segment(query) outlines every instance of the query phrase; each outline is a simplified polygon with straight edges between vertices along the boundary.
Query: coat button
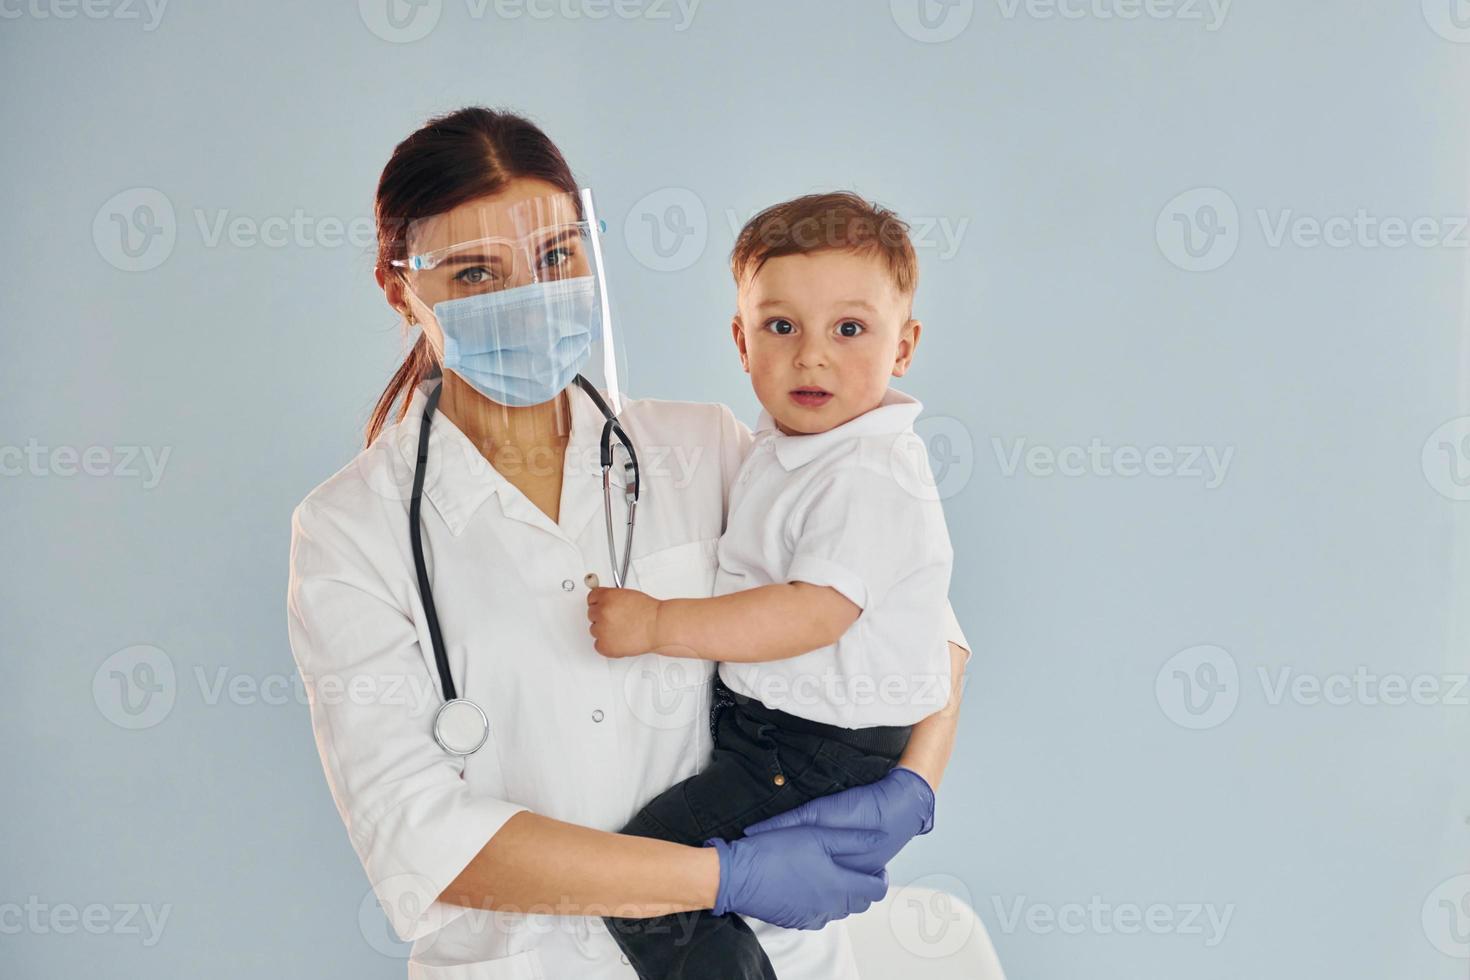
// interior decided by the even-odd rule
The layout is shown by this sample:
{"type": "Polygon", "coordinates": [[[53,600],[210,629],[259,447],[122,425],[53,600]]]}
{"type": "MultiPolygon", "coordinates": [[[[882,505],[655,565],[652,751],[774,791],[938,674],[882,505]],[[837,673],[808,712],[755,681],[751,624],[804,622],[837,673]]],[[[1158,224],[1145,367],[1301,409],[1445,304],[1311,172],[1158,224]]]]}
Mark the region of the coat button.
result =
{"type": "Polygon", "coordinates": [[[591,715],[593,722],[599,723],[604,719],[604,712],[600,709],[594,709],[591,715]]]}
{"type": "Polygon", "coordinates": [[[574,590],[576,584],[570,579],[565,579],[561,584],[561,586],[564,590],[569,592],[574,590]]]}

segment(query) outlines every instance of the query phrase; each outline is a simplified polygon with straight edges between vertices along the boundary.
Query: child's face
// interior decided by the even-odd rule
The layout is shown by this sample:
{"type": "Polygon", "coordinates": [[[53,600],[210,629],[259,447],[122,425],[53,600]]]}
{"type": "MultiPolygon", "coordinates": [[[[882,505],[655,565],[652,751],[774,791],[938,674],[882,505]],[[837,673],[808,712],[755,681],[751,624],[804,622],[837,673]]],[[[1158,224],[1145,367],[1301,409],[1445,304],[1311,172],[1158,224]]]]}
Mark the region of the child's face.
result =
{"type": "Polygon", "coordinates": [[[908,298],[901,295],[879,255],[828,250],[770,259],[741,285],[732,331],[744,370],[751,375],[756,396],[782,432],[794,434],[824,432],[878,406],[887,390],[889,378],[906,374],[922,326],[908,316],[908,298]]]}

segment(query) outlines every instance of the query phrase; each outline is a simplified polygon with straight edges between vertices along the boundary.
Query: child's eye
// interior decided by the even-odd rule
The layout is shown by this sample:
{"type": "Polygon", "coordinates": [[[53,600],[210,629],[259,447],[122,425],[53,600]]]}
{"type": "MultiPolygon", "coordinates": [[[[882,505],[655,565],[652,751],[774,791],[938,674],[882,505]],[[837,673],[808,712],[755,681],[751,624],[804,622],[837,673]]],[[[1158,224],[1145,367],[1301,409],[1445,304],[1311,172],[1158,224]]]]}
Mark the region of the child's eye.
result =
{"type": "Polygon", "coordinates": [[[848,320],[840,323],[837,328],[840,336],[849,338],[858,336],[866,329],[864,325],[856,321],[848,320]]]}
{"type": "Polygon", "coordinates": [[[788,320],[777,318],[766,322],[766,328],[770,331],[779,335],[789,335],[795,328],[793,324],[788,320]]]}

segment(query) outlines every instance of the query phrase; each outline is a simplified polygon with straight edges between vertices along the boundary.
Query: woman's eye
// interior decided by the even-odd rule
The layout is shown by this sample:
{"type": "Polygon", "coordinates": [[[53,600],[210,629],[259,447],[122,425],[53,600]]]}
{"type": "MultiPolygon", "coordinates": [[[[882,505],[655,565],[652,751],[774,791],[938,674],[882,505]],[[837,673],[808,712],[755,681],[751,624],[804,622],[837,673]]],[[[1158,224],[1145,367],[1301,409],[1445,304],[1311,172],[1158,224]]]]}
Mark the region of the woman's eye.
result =
{"type": "Polygon", "coordinates": [[[778,318],[767,322],[766,326],[768,330],[779,335],[787,335],[794,331],[794,325],[788,320],[778,318]]]}
{"type": "Polygon", "coordinates": [[[454,276],[455,281],[470,286],[484,285],[493,281],[493,274],[485,266],[471,266],[462,270],[454,276]]]}
{"type": "Polygon", "coordinates": [[[553,268],[566,264],[572,257],[572,250],[564,247],[556,247],[543,253],[541,263],[543,267],[553,268]]]}
{"type": "Polygon", "coordinates": [[[849,320],[841,322],[838,326],[838,332],[841,337],[855,337],[861,334],[865,329],[864,325],[856,321],[849,320]]]}

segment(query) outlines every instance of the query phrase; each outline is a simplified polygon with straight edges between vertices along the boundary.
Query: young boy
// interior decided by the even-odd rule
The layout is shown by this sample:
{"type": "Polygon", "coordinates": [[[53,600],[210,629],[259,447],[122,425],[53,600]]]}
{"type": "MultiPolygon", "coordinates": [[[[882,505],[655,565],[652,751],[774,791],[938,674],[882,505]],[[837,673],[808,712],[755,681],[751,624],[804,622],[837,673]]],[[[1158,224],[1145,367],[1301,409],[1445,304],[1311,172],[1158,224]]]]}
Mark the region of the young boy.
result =
{"type": "MultiPolygon", "coordinates": [[[[922,326],[910,315],[918,268],[906,225],[892,213],[845,192],[801,197],[762,211],[743,228],[731,256],[739,303],[731,332],[764,412],[731,493],[726,530],[719,542],[715,598],[659,600],[632,589],[594,589],[588,609],[598,652],[611,657],[656,653],[717,661],[714,754],[705,769],[652,800],[622,832],[695,844],[718,839],[724,881],[729,839],[741,838],[745,828],[819,796],[882,779],[900,758],[913,724],[945,705],[950,692],[950,659],[941,629],[953,558],[941,506],[933,494],[925,447],[911,429],[922,405],[887,385],[909,369],[922,326]]],[[[643,980],[775,977],[769,962],[745,922],[719,909],[666,917],[669,921],[608,918],[608,927],[643,980]]],[[[901,769],[917,793],[933,793],[919,775],[901,769]]]]}

